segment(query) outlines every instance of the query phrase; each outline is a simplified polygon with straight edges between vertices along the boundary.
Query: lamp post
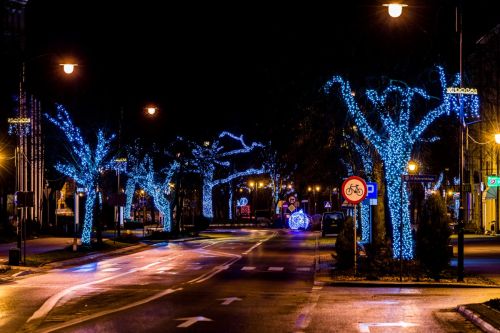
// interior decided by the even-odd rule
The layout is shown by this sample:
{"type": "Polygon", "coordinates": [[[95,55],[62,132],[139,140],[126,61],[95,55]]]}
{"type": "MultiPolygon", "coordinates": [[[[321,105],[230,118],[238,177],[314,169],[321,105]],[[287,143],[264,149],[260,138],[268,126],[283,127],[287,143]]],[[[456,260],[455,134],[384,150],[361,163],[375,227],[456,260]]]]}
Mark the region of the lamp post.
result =
{"type": "MultiPolygon", "coordinates": [[[[25,222],[29,219],[38,223],[42,223],[41,213],[42,209],[41,205],[44,186],[45,186],[44,173],[43,148],[41,126],[41,107],[38,99],[33,94],[29,94],[26,85],[26,67],[27,63],[43,57],[53,55],[52,54],[43,54],[23,60],[20,67],[18,106],[16,116],[8,119],[10,133],[15,133],[16,137],[15,160],[15,192],[26,200],[16,205],[16,212],[18,227],[18,249],[23,238],[25,243],[24,246],[26,248],[25,222]]],[[[73,73],[74,69],[77,64],[59,64],[67,75],[73,73]]]]}
{"type": "MultiPolygon", "coordinates": [[[[460,146],[459,157],[459,170],[460,204],[457,231],[458,235],[457,248],[458,253],[457,264],[457,282],[463,282],[464,276],[464,232],[465,220],[467,217],[465,213],[464,178],[464,138],[467,132],[466,130],[467,124],[465,123],[464,106],[462,102],[463,76],[463,45],[462,22],[462,1],[459,0],[455,10],[456,20],[456,33],[458,34],[459,54],[459,86],[460,90],[459,95],[460,104],[459,117],[459,142],[460,146]]],[[[403,7],[407,7],[407,5],[400,3],[392,3],[383,5],[388,7],[389,15],[392,17],[399,17],[402,13],[403,7]]]]}
{"type": "MultiPolygon", "coordinates": [[[[496,211],[495,220],[495,234],[499,233],[498,227],[499,228],[500,211],[499,206],[500,200],[499,196],[500,194],[500,190],[498,186],[496,188],[496,202],[495,213],[496,211]]],[[[499,164],[500,160],[499,147],[496,147],[496,177],[500,176],[500,166],[499,164]]],[[[495,142],[498,146],[500,143],[500,134],[494,134],[495,142]]]]}
{"type": "MultiPolygon", "coordinates": [[[[402,248],[403,244],[403,217],[404,219],[403,212],[403,206],[404,193],[406,185],[406,183],[403,176],[404,174],[403,172],[401,179],[401,194],[400,192],[401,197],[400,198],[401,206],[400,211],[401,209],[401,214],[400,219],[401,217],[399,232],[400,230],[399,241],[399,251],[400,259],[399,257],[400,265],[400,281],[402,281],[403,261],[403,252],[402,248]]],[[[417,163],[413,161],[409,161],[407,165],[407,173],[411,175],[415,175],[418,171],[418,165],[417,163]]]]}

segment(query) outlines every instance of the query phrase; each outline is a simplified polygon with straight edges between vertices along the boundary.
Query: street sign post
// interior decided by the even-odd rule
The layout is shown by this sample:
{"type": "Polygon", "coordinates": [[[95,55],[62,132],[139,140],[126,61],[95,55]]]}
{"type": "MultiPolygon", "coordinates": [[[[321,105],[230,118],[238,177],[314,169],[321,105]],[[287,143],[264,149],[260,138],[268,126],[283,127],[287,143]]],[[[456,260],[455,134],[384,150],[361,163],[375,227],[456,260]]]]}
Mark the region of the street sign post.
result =
{"type": "Polygon", "coordinates": [[[355,176],[351,176],[346,179],[343,183],[341,188],[342,194],[345,200],[350,203],[354,205],[353,218],[354,225],[353,229],[354,235],[354,273],[356,276],[357,270],[357,262],[356,258],[357,252],[357,246],[356,225],[357,205],[365,199],[368,193],[367,183],[362,178],[355,176]]]}

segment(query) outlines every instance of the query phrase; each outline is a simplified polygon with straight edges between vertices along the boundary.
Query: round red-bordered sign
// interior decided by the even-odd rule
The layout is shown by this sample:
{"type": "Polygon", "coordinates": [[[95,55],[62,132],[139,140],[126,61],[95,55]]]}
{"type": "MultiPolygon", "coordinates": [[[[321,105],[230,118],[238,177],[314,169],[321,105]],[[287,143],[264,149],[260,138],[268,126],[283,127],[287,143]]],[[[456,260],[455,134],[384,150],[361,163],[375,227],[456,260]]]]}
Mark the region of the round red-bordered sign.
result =
{"type": "Polygon", "coordinates": [[[367,194],[367,186],[365,181],[361,178],[357,176],[351,176],[346,179],[343,183],[341,188],[342,194],[346,201],[352,204],[358,204],[366,198],[367,194]]]}

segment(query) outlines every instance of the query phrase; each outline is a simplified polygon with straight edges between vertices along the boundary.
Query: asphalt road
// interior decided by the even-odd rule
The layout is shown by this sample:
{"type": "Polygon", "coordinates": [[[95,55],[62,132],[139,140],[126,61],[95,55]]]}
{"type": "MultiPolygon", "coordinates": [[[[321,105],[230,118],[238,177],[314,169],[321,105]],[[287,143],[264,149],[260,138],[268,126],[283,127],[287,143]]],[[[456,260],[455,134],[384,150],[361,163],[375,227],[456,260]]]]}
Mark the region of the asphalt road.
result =
{"type": "MultiPolygon", "coordinates": [[[[500,284],[500,236],[465,235],[464,244],[464,269],[466,274],[478,274],[494,281],[498,284],[500,284]]],[[[454,244],[454,258],[451,265],[456,266],[457,260],[456,261],[457,255],[456,236],[452,241],[454,244]]]]}
{"type": "Polygon", "coordinates": [[[153,248],[142,252],[70,268],[54,270],[41,274],[25,277],[0,286],[0,332],[169,332],[176,331],[203,332],[472,332],[479,331],[452,309],[459,304],[481,302],[500,295],[499,289],[377,288],[352,287],[348,288],[314,285],[314,260],[317,232],[293,232],[289,230],[239,230],[213,233],[214,238],[175,244],[159,244],[153,248]]]}

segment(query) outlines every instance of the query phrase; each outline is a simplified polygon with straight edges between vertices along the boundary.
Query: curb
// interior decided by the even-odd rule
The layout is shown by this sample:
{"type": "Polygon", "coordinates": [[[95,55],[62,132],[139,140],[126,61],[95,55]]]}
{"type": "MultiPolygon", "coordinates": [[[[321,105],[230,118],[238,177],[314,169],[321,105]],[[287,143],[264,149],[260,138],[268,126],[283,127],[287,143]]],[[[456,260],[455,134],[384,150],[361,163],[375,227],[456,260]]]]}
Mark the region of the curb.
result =
{"type": "Polygon", "coordinates": [[[495,285],[479,284],[453,283],[444,283],[422,282],[409,282],[375,281],[345,281],[327,280],[319,278],[315,278],[315,283],[328,286],[335,286],[358,287],[396,287],[407,288],[411,287],[424,288],[489,288],[496,289],[500,288],[500,286],[495,285]]]}
{"type": "Polygon", "coordinates": [[[461,314],[467,319],[483,330],[484,332],[491,333],[500,333],[500,330],[497,329],[491,325],[491,324],[484,320],[478,315],[474,312],[470,310],[464,305],[461,305],[457,307],[457,311],[461,314]]]}

